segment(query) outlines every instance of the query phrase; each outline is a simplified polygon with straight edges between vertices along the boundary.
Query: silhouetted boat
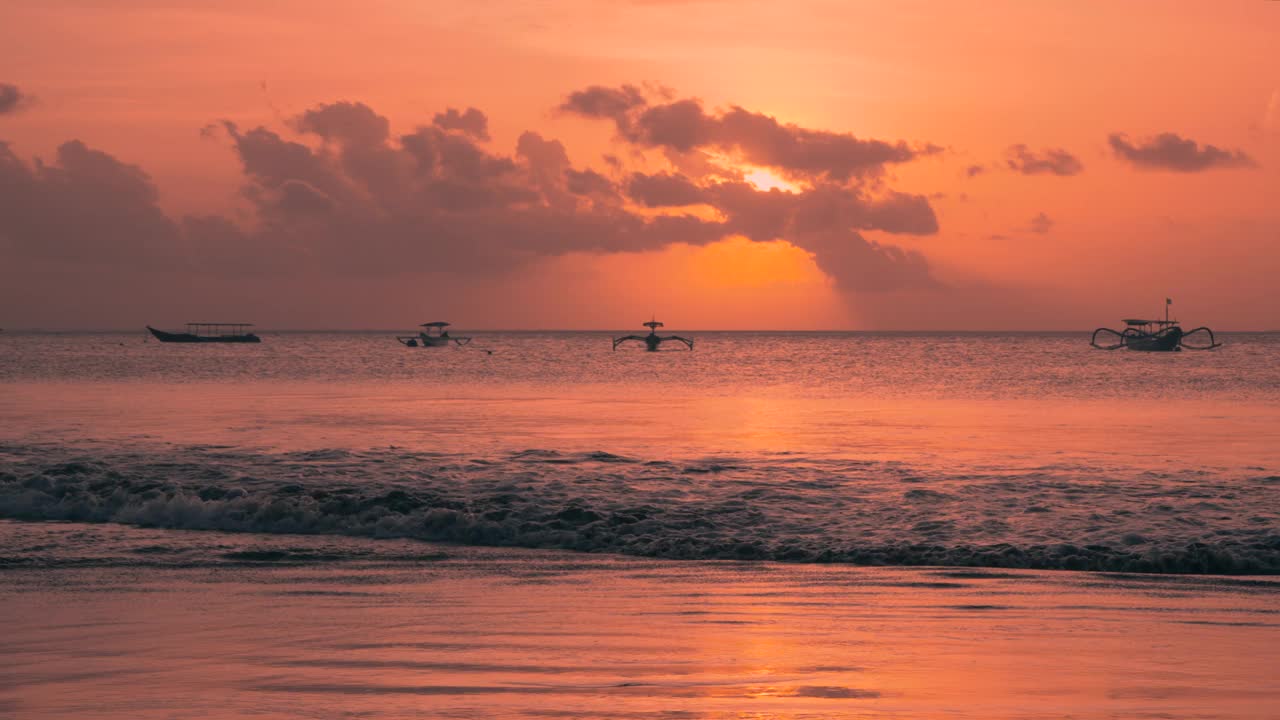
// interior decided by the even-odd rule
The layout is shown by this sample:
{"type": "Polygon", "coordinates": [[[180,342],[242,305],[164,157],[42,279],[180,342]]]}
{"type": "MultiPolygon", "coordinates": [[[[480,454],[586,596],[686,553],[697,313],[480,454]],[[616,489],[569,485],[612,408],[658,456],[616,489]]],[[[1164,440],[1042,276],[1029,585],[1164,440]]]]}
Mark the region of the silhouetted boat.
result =
{"type": "Polygon", "coordinates": [[[1127,327],[1121,332],[1108,328],[1096,328],[1091,339],[1091,345],[1100,349],[1112,350],[1124,348],[1132,350],[1152,352],[1164,352],[1179,351],[1183,349],[1210,350],[1220,346],[1209,327],[1199,327],[1184,332],[1177,321],[1169,318],[1169,307],[1172,303],[1171,299],[1166,299],[1166,318],[1162,320],[1154,320],[1130,318],[1122,320],[1127,327]],[[1185,343],[1185,339],[1194,334],[1202,332],[1208,333],[1209,345],[1194,345],[1185,343]],[[1116,343],[1109,345],[1098,345],[1099,333],[1115,335],[1116,343]]]}
{"type": "Polygon", "coordinates": [[[438,321],[421,324],[425,329],[416,335],[406,336],[397,336],[397,340],[408,347],[437,347],[446,346],[451,342],[455,343],[460,346],[471,342],[471,337],[452,337],[446,329],[451,324],[447,322],[438,321]]]}
{"type": "Polygon", "coordinates": [[[170,332],[159,330],[147,325],[147,329],[158,341],[174,343],[259,343],[262,339],[245,329],[253,325],[249,323],[186,323],[186,332],[170,332]]]}
{"type": "Polygon", "coordinates": [[[628,341],[638,341],[644,343],[647,351],[657,351],[663,342],[676,341],[685,344],[689,350],[693,350],[694,344],[692,340],[673,335],[669,336],[659,336],[656,332],[657,328],[665,326],[661,321],[652,320],[641,324],[651,329],[648,335],[629,335],[613,339],[613,347],[614,351],[621,344],[628,341]]]}

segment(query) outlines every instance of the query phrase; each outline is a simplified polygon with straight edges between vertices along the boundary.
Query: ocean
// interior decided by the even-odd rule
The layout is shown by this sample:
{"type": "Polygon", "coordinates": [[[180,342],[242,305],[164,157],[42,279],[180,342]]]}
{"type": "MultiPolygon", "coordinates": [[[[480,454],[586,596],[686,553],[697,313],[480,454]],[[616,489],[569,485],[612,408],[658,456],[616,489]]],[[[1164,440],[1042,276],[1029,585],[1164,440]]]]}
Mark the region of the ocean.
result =
{"type": "Polygon", "coordinates": [[[6,334],[0,340],[0,518],[125,523],[168,528],[413,538],[481,545],[560,548],[681,559],[762,559],[878,565],[938,565],[1192,573],[1275,573],[1280,566],[1280,334],[1229,334],[1221,350],[1170,354],[1095,350],[1078,334],[696,333],[695,351],[612,348],[608,333],[480,333],[465,347],[404,348],[388,333],[267,333],[262,345],[176,345],[145,341],[143,334],[6,334]]]}
{"type": "Polygon", "coordinates": [[[0,601],[11,631],[0,643],[0,717],[521,717],[820,718],[859,717],[1270,717],[1280,698],[1272,671],[1280,661],[1280,582],[1263,576],[1280,573],[1280,334],[1227,333],[1215,352],[1147,353],[1093,350],[1082,333],[879,333],[687,332],[696,350],[612,348],[608,332],[477,332],[466,347],[405,348],[388,332],[263,332],[261,345],[173,345],[147,340],[141,332],[0,334],[0,601]]]}

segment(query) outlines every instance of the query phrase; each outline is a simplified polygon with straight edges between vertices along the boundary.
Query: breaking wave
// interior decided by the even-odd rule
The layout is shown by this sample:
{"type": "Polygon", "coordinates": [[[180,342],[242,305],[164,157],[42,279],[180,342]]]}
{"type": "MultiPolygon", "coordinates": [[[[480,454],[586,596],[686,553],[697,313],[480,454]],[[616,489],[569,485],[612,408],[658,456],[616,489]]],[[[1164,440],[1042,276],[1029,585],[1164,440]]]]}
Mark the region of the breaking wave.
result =
{"type": "MultiPolygon", "coordinates": [[[[1225,477],[1199,471],[1118,476],[1096,467],[1048,467],[1017,473],[927,475],[901,464],[776,455],[703,458],[685,461],[651,460],[598,452],[575,454],[537,449],[485,457],[414,452],[392,448],[362,451],[258,452],[212,446],[136,448],[0,444],[0,517],[19,520],[63,520],[199,530],[405,538],[477,545],[564,549],[678,559],[756,559],[884,565],[931,565],[1169,573],[1280,574],[1280,479],[1273,475],[1225,477]]],[[[319,551],[312,560],[338,560],[319,551]]]]}

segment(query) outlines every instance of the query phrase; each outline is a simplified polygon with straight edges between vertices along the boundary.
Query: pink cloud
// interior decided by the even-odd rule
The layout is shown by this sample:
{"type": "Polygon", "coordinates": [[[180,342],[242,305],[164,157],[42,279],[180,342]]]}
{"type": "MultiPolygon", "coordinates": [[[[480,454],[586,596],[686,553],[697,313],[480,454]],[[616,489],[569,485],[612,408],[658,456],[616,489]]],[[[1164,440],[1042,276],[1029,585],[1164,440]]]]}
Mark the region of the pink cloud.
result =
{"type": "Polygon", "coordinates": [[[483,275],[566,254],[651,251],[675,244],[702,245],[736,234],[762,243],[783,239],[812,253],[818,265],[846,291],[872,291],[935,284],[923,255],[864,238],[862,231],[926,235],[938,232],[937,220],[926,197],[844,182],[915,154],[904,145],[854,139],[851,135],[804,129],[737,108],[710,117],[695,103],[678,101],[653,107],[626,87],[573,96],[566,105],[614,114],[661,150],[696,150],[707,143],[732,144],[757,161],[807,176],[810,184],[797,192],[765,191],[727,174],[692,176],[679,172],[647,174],[627,170],[621,161],[605,172],[626,178],[619,182],[589,167],[574,167],[562,142],[531,132],[523,133],[511,155],[486,148],[487,119],[479,110],[447,111],[407,133],[393,137],[388,120],[364,103],[346,101],[317,105],[286,121],[297,137],[264,127],[221,126],[242,169],[242,193],[252,212],[246,221],[216,215],[169,218],[158,206],[158,190],[146,172],[75,140],[61,146],[54,163],[25,163],[5,146],[0,146],[0,240],[14,260],[60,260],[79,265],[157,266],[176,276],[238,277],[306,272],[385,277],[424,267],[446,267],[456,274],[483,275]],[[640,107],[659,112],[644,119],[634,112],[640,107]]]}

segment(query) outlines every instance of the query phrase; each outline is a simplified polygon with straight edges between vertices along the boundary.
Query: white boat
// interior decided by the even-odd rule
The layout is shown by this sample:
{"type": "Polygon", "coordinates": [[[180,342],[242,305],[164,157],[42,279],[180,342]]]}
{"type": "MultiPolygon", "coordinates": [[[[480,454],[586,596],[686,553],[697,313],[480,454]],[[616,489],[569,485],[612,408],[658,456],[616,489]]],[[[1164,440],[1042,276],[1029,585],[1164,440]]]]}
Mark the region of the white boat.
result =
{"type": "Polygon", "coordinates": [[[460,346],[471,342],[471,337],[452,337],[447,330],[451,323],[440,321],[421,324],[422,330],[417,335],[397,336],[397,340],[407,347],[437,347],[448,346],[451,342],[460,346]]]}

